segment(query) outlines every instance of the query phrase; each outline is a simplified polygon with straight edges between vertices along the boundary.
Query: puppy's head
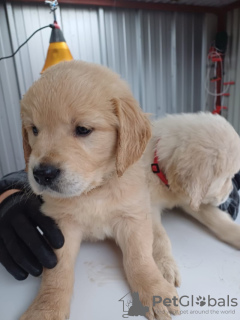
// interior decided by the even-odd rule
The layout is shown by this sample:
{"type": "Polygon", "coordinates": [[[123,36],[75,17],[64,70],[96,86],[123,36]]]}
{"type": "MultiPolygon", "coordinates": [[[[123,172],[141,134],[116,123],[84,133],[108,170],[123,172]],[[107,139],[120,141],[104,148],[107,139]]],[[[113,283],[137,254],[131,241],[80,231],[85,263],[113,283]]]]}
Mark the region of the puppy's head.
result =
{"type": "Polygon", "coordinates": [[[232,178],[240,169],[240,138],[233,128],[223,117],[206,113],[182,115],[176,117],[176,121],[182,121],[181,127],[178,132],[178,142],[174,148],[167,164],[167,176],[171,189],[186,198],[193,210],[198,210],[201,204],[210,204],[217,206],[226,201],[233,188],[232,183],[232,178]]]}
{"type": "Polygon", "coordinates": [[[120,177],[126,169],[140,158],[151,135],[150,123],[141,110],[124,81],[116,74],[104,67],[77,61],[72,61],[59,64],[48,69],[36,83],[30,88],[21,101],[21,111],[23,130],[23,140],[24,152],[30,183],[36,194],[47,194],[54,197],[70,197],[79,195],[103,184],[115,173],[120,177]]]}

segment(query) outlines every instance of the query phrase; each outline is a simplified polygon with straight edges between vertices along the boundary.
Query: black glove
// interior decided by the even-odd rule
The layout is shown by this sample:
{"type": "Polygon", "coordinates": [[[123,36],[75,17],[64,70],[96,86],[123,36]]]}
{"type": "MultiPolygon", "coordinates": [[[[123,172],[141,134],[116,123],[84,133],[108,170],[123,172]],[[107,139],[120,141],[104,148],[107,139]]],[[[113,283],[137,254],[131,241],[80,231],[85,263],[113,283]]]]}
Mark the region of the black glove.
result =
{"type": "Polygon", "coordinates": [[[240,173],[237,173],[232,180],[233,185],[233,189],[226,202],[225,202],[219,206],[219,210],[220,209],[229,213],[231,217],[235,220],[237,218],[239,210],[240,199],[238,191],[240,188],[240,173]]]}
{"type": "Polygon", "coordinates": [[[55,223],[53,219],[42,214],[39,210],[42,202],[40,198],[34,195],[29,196],[29,194],[21,192],[15,193],[5,199],[0,205],[0,263],[18,280],[23,280],[27,278],[28,274],[35,276],[39,276],[42,272],[44,266],[45,267],[50,269],[56,266],[57,262],[57,258],[52,248],[58,249],[62,247],[64,243],[64,238],[61,232],[55,223]],[[43,233],[43,236],[37,228],[38,226],[43,233]]]}

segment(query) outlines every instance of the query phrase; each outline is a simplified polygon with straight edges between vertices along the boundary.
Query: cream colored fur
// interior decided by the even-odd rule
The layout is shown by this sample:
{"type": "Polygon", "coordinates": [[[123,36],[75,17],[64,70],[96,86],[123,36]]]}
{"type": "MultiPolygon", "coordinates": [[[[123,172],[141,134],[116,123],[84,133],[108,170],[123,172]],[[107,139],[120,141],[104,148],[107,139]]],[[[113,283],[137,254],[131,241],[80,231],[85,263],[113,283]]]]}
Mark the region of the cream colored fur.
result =
{"type": "MultiPolygon", "coordinates": [[[[153,134],[144,154],[144,160],[151,197],[153,219],[159,222],[161,210],[176,207],[181,208],[206,226],[220,239],[235,247],[240,249],[240,226],[233,222],[228,213],[221,211],[218,207],[221,203],[225,202],[232,190],[232,178],[240,169],[240,138],[233,128],[223,117],[209,113],[199,113],[197,114],[190,114],[170,115],[153,123],[153,134]],[[158,156],[160,169],[165,173],[169,183],[169,189],[151,170],[151,163],[153,162],[155,149],[158,156]]],[[[169,271],[167,277],[170,282],[180,282],[176,264],[172,262],[171,247],[161,246],[163,250],[159,251],[159,244],[155,258],[159,265],[169,264],[172,275],[169,271]]],[[[161,232],[162,241],[169,243],[167,235],[161,232]]],[[[155,237],[156,242],[159,237],[155,237]]]]}
{"type": "MultiPolygon", "coordinates": [[[[74,274],[74,264],[81,242],[87,240],[102,240],[113,237],[122,250],[124,267],[131,290],[138,292],[143,306],[149,306],[148,319],[171,319],[170,313],[179,313],[178,307],[166,307],[159,303],[153,308],[152,300],[154,295],[170,299],[177,294],[175,287],[165,279],[170,277],[153,258],[153,250],[156,257],[161,250],[161,241],[155,241],[154,246],[150,197],[143,164],[141,157],[151,134],[150,123],[136,102],[126,84],[115,74],[106,68],[82,62],[73,61],[59,64],[47,70],[25,95],[21,103],[25,157],[28,168],[29,181],[36,194],[41,194],[45,202],[42,208],[43,212],[57,221],[65,237],[65,246],[56,252],[59,264],[52,270],[44,270],[40,291],[30,307],[21,318],[21,320],[66,320],[69,316],[74,274]],[[40,164],[52,164],[61,170],[57,188],[42,187],[34,180],[33,169],[40,164]],[[87,137],[75,136],[76,126],[83,126],[93,131],[87,137]],[[34,125],[38,128],[38,136],[34,135],[32,129],[34,125]]],[[[161,234],[161,224],[154,232],[161,234]]]]}
{"type": "Polygon", "coordinates": [[[223,118],[209,114],[194,114],[171,116],[153,123],[153,136],[149,142],[151,130],[148,119],[142,112],[125,83],[115,74],[106,68],[91,64],[75,61],[60,64],[49,69],[43,75],[30,89],[24,97],[21,104],[23,128],[24,150],[30,183],[35,193],[42,195],[45,202],[41,210],[56,220],[65,237],[65,246],[56,252],[59,262],[54,270],[44,270],[42,283],[38,296],[20,320],[64,320],[69,317],[71,296],[74,278],[74,264],[81,242],[86,240],[95,241],[113,237],[122,250],[124,267],[131,290],[138,292],[143,305],[149,306],[148,319],[171,319],[170,313],[178,313],[179,309],[173,306],[165,307],[161,304],[152,307],[152,299],[154,295],[170,298],[178,295],[173,285],[180,286],[180,274],[171,253],[171,244],[160,221],[160,212],[165,208],[180,207],[210,228],[221,239],[240,249],[240,231],[238,226],[232,222],[228,215],[216,207],[225,200],[231,190],[231,178],[239,169],[240,150],[239,137],[233,129],[223,118]],[[39,186],[33,177],[33,168],[41,164],[53,164],[62,170],[58,183],[58,190],[39,186]],[[156,147],[158,155],[160,168],[166,173],[170,186],[169,190],[150,170],[156,147]],[[84,137],[76,137],[75,132],[76,125],[92,129],[91,135],[84,137]],[[33,125],[39,129],[39,136],[34,136],[32,130],[33,125]]]}

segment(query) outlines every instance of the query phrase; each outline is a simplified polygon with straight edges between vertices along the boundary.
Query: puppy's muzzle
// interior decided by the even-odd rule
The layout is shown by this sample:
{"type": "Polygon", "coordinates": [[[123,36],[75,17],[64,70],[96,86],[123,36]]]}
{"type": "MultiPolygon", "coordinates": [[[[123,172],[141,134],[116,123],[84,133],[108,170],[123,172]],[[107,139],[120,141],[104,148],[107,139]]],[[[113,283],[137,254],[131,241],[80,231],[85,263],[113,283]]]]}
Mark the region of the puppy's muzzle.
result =
{"type": "Polygon", "coordinates": [[[34,178],[39,185],[46,186],[52,186],[53,184],[59,176],[61,171],[56,167],[52,165],[46,164],[41,164],[38,166],[34,167],[33,172],[33,174],[34,178]]]}

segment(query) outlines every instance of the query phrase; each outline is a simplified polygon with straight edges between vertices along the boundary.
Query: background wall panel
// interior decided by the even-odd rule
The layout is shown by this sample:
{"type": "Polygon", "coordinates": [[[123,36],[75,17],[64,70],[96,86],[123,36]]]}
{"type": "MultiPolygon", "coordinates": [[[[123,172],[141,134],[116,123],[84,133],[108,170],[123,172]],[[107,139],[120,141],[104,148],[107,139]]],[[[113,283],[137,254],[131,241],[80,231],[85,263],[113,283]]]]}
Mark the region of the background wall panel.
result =
{"type": "Polygon", "coordinates": [[[227,105],[228,107],[227,117],[229,121],[240,135],[240,9],[237,9],[228,13],[227,20],[227,32],[229,36],[229,40],[228,49],[226,54],[225,65],[226,72],[225,77],[225,81],[235,81],[236,84],[234,86],[230,86],[228,92],[230,92],[230,97],[223,99],[223,105],[227,105]]]}
{"type": "MultiPolygon", "coordinates": [[[[158,116],[162,116],[166,113],[181,112],[188,112],[214,108],[211,102],[206,103],[206,97],[203,89],[206,72],[206,58],[209,45],[215,35],[217,21],[216,16],[209,14],[200,14],[103,8],[97,8],[61,6],[57,11],[57,19],[62,29],[67,42],[74,58],[106,65],[121,75],[129,83],[134,95],[144,110],[158,116]]],[[[16,130],[11,131],[11,122],[3,121],[5,126],[1,125],[1,140],[6,135],[12,137],[2,150],[0,156],[1,174],[22,168],[23,162],[20,133],[19,105],[18,100],[39,76],[44,63],[50,36],[51,28],[39,31],[20,51],[13,59],[0,63],[0,72],[2,76],[5,68],[11,80],[6,86],[3,100],[3,92],[0,90],[1,112],[2,117],[7,114],[9,119],[15,122],[16,130]],[[14,107],[15,113],[9,114],[9,110],[14,107]],[[13,95],[15,100],[11,101],[13,95]]],[[[47,7],[43,5],[12,4],[8,2],[4,10],[2,5],[0,24],[1,31],[4,30],[5,40],[0,39],[2,49],[0,55],[6,55],[14,50],[30,36],[35,30],[52,22],[52,18],[47,7]]],[[[5,81],[3,75],[0,81],[5,81]]]]}
{"type": "MultiPolygon", "coordinates": [[[[0,61],[0,176],[11,171],[15,170],[24,166],[22,150],[21,128],[20,117],[20,110],[19,101],[20,97],[18,83],[15,70],[14,60],[12,59],[0,61]]],[[[0,5],[0,57],[8,55],[12,52],[12,49],[7,19],[5,9],[1,3],[0,5]]]]}

